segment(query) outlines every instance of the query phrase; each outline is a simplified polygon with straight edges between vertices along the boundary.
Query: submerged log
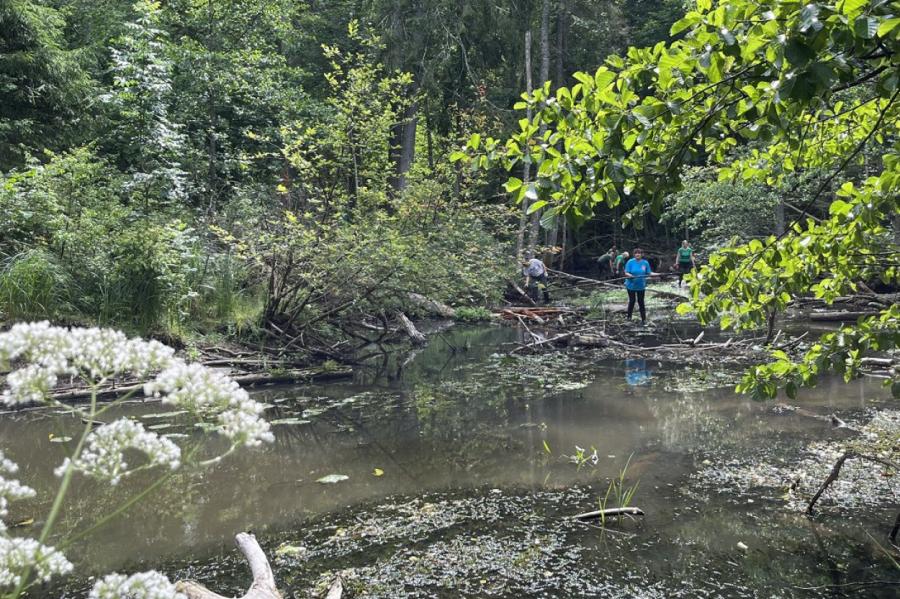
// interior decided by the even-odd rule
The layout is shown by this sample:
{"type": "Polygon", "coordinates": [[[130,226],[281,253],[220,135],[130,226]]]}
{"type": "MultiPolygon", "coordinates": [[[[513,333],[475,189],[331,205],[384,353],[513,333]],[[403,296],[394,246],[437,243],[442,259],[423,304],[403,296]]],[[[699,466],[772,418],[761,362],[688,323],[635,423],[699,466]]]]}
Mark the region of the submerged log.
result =
{"type": "Polygon", "coordinates": [[[609,338],[603,335],[595,334],[575,334],[571,341],[572,345],[583,347],[607,347],[611,344],[609,338]]]}
{"type": "Polygon", "coordinates": [[[808,318],[812,321],[838,322],[847,321],[856,321],[859,317],[875,316],[879,314],[878,312],[870,311],[833,311],[829,312],[811,312],[808,318]]]}
{"type": "Polygon", "coordinates": [[[610,508],[587,512],[573,516],[573,519],[581,521],[626,515],[643,516],[644,512],[640,508],[634,507],[620,507],[618,508],[610,508]]]}
{"type": "MultiPolygon", "coordinates": [[[[244,533],[238,533],[235,540],[238,547],[243,554],[249,565],[253,576],[253,580],[248,590],[240,599],[283,599],[276,585],[273,572],[265,554],[252,534],[244,533]]],[[[181,581],[176,584],[176,590],[184,595],[189,599],[229,599],[207,589],[203,586],[193,581],[181,581]]]]}
{"type": "Polygon", "coordinates": [[[431,299],[420,294],[410,292],[408,296],[411,302],[415,305],[425,310],[431,314],[447,318],[454,318],[456,314],[455,309],[438,301],[431,299]]]}
{"type": "MultiPolygon", "coordinates": [[[[259,384],[268,384],[306,382],[322,382],[350,378],[353,374],[352,368],[343,367],[334,369],[296,369],[277,372],[229,373],[229,378],[243,386],[251,386],[259,384]]],[[[144,382],[118,385],[111,385],[100,388],[96,392],[97,399],[111,399],[120,398],[126,395],[132,395],[136,397],[143,397],[144,382]]],[[[86,400],[92,397],[94,391],[87,387],[70,387],[56,390],[50,393],[49,397],[58,401],[86,400]]]]}
{"type": "Polygon", "coordinates": [[[399,321],[414,345],[420,346],[427,344],[427,337],[418,330],[410,319],[402,312],[397,311],[397,317],[399,321]]]}

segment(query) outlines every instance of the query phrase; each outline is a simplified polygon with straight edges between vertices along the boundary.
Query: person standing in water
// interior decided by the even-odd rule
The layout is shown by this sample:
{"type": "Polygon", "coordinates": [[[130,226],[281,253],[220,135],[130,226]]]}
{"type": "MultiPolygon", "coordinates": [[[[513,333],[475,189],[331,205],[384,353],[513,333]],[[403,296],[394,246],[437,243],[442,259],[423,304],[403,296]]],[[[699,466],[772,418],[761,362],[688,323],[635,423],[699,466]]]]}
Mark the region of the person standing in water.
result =
{"type": "Polygon", "coordinates": [[[684,274],[693,270],[696,265],[693,250],[689,245],[688,241],[684,240],[680,248],[677,249],[675,258],[679,274],[678,285],[681,288],[684,274]]]}
{"type": "Polygon", "coordinates": [[[634,257],[629,260],[625,266],[624,273],[626,278],[625,283],[629,299],[627,311],[627,319],[631,320],[635,303],[638,303],[642,324],[646,324],[645,294],[646,284],[646,280],[648,276],[655,276],[657,273],[652,272],[649,262],[643,258],[643,253],[641,248],[636,248],[633,253],[634,257]]]}

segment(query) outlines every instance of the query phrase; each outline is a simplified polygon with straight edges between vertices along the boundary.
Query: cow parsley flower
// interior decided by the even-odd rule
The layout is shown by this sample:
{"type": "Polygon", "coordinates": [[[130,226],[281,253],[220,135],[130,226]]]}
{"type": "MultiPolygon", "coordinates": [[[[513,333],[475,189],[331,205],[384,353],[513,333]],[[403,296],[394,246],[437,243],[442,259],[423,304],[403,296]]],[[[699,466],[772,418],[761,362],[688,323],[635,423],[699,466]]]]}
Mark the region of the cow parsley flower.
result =
{"type": "MultiPolygon", "coordinates": [[[[0,473],[0,532],[6,529],[3,519],[8,515],[8,508],[11,501],[19,500],[34,497],[35,491],[31,488],[22,484],[17,480],[7,478],[0,473]]],[[[7,474],[15,474],[18,470],[18,466],[13,462],[6,458],[2,451],[0,451],[0,472],[7,474]]]]}
{"type": "Polygon", "coordinates": [[[175,361],[174,350],[156,341],[129,339],[122,333],[112,329],[55,327],[46,322],[16,324],[8,331],[0,333],[0,366],[25,364],[11,372],[7,380],[8,389],[0,397],[0,401],[9,405],[40,402],[44,400],[61,375],[79,376],[91,383],[107,378],[125,375],[144,377],[151,372],[167,368],[175,361]]]}
{"type": "Polygon", "coordinates": [[[51,369],[32,364],[13,371],[6,378],[7,387],[0,397],[0,401],[9,406],[14,406],[42,402],[57,383],[57,374],[51,369]]]}
{"type": "Polygon", "coordinates": [[[0,537],[0,587],[13,587],[21,583],[21,578],[27,568],[31,568],[36,579],[45,582],[55,575],[70,573],[73,567],[62,553],[51,547],[44,545],[33,539],[25,538],[12,538],[0,537]]]}
{"type": "MultiPolygon", "coordinates": [[[[127,338],[123,333],[111,329],[55,327],[46,322],[16,324],[9,330],[0,334],[0,366],[12,365],[16,367],[7,378],[7,387],[0,397],[0,402],[11,406],[44,401],[62,375],[76,376],[92,383],[124,375],[145,378],[155,372],[160,373],[143,387],[146,395],[161,398],[164,403],[176,405],[202,420],[212,424],[236,446],[243,445],[253,446],[274,440],[269,425],[262,417],[263,406],[252,399],[236,382],[225,375],[197,364],[189,364],[174,356],[174,350],[158,342],[127,338]]],[[[93,435],[87,452],[77,460],[76,468],[97,477],[117,482],[127,468],[121,456],[121,448],[130,447],[145,451],[153,464],[177,464],[180,457],[171,443],[128,424],[93,435]],[[107,476],[102,474],[101,466],[112,468],[107,476]]]]}
{"type": "Polygon", "coordinates": [[[62,476],[70,466],[76,470],[94,478],[107,481],[114,486],[130,473],[124,454],[126,450],[133,449],[143,452],[148,458],[148,466],[164,465],[174,470],[180,465],[180,448],[171,441],[144,429],[143,424],[124,418],[100,427],[90,433],[84,451],[73,461],[68,458],[55,471],[57,476],[62,476]]]}
{"type": "Polygon", "coordinates": [[[95,584],[87,599],[186,599],[185,595],[177,592],[174,584],[165,576],[155,571],[149,571],[132,575],[127,577],[120,574],[112,574],[106,576],[95,584]]]}
{"type": "Polygon", "coordinates": [[[188,411],[199,418],[215,418],[219,425],[219,431],[238,445],[254,446],[274,439],[268,422],[261,418],[264,406],[250,398],[247,392],[233,380],[220,373],[200,365],[180,362],[163,371],[144,386],[144,393],[149,396],[161,397],[163,402],[188,411]]]}

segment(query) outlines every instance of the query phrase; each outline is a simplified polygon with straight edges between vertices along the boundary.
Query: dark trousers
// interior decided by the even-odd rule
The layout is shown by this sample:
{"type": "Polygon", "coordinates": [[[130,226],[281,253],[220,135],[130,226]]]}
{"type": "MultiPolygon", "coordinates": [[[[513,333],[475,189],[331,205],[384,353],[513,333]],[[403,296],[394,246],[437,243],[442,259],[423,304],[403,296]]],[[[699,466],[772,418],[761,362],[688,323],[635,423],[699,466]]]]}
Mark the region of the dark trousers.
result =
{"type": "Polygon", "coordinates": [[[678,267],[679,273],[678,284],[680,287],[683,280],[683,275],[689,272],[693,269],[692,263],[688,262],[686,263],[679,263],[678,267]]]}
{"type": "Polygon", "coordinates": [[[539,301],[539,297],[542,293],[544,303],[549,303],[550,299],[547,282],[547,277],[545,273],[537,277],[531,277],[529,287],[527,290],[534,303],[539,301]]]}
{"type": "Polygon", "coordinates": [[[637,301],[642,322],[646,321],[645,298],[645,290],[641,290],[637,291],[627,290],[629,300],[627,310],[627,318],[631,320],[636,299],[637,301]]]}

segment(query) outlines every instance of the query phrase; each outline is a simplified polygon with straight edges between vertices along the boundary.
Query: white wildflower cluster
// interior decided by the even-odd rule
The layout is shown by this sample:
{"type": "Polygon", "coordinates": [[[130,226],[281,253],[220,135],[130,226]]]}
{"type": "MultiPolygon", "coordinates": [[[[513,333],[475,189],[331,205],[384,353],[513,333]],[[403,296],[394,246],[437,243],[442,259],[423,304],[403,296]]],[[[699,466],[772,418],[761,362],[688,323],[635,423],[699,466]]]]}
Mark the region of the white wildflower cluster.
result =
{"type": "Polygon", "coordinates": [[[4,474],[15,474],[18,470],[18,466],[13,462],[6,458],[2,451],[0,451],[0,532],[4,531],[6,527],[3,521],[7,515],[10,501],[19,500],[34,497],[35,491],[31,488],[22,484],[17,480],[5,478],[4,474]]]}
{"type": "Polygon", "coordinates": [[[63,554],[51,547],[44,545],[33,539],[0,537],[0,588],[16,586],[21,583],[21,576],[31,567],[35,579],[45,582],[55,575],[68,574],[73,567],[63,554]]]}
{"type": "Polygon", "coordinates": [[[109,423],[91,432],[87,439],[87,444],[83,452],[73,461],[68,458],[56,471],[57,476],[62,476],[69,467],[95,478],[116,485],[124,477],[131,473],[125,460],[125,450],[132,449],[142,452],[149,458],[148,466],[162,465],[174,470],[180,465],[181,452],[179,447],[171,441],[145,429],[141,423],[125,418],[109,423]]]}
{"type": "Polygon", "coordinates": [[[18,324],[0,335],[0,366],[23,364],[7,376],[7,387],[0,399],[9,406],[42,401],[53,387],[60,375],[73,375],[95,382],[107,378],[124,375],[144,377],[155,371],[161,371],[156,378],[145,385],[145,394],[161,397],[164,402],[187,410],[197,417],[208,419],[236,445],[256,445],[273,439],[269,425],[261,416],[264,407],[251,399],[237,383],[226,376],[196,364],[188,364],[175,356],[172,349],[158,342],[127,338],[123,333],[111,329],[55,327],[46,322],[18,324]]]}
{"type": "MultiPolygon", "coordinates": [[[[161,397],[163,402],[174,405],[211,424],[234,444],[254,446],[274,440],[269,425],[262,417],[263,406],[254,400],[229,377],[197,364],[188,364],[175,356],[172,349],[158,342],[127,338],[123,333],[111,329],[55,327],[46,322],[18,324],[0,335],[0,368],[12,365],[17,368],[7,376],[5,390],[0,398],[7,406],[43,401],[62,375],[77,376],[91,383],[123,375],[143,377],[160,372],[143,387],[146,395],[161,397]]],[[[86,451],[74,464],[77,469],[97,478],[117,483],[128,470],[122,452],[129,447],[147,453],[152,465],[178,466],[180,455],[176,445],[144,430],[139,424],[126,420],[102,427],[92,433],[86,451]]],[[[70,466],[67,461],[59,471],[70,466]]]]}
{"type": "Polygon", "coordinates": [[[166,368],[175,361],[174,350],[158,342],[127,338],[123,333],[111,329],[55,327],[46,322],[16,324],[8,331],[0,333],[0,367],[21,364],[25,365],[10,373],[6,381],[7,388],[0,398],[8,406],[42,401],[57,382],[57,377],[64,375],[79,376],[90,382],[97,382],[103,379],[123,375],[145,376],[152,372],[166,368]]]}
{"type": "Polygon", "coordinates": [[[200,365],[177,362],[162,372],[153,380],[145,384],[144,393],[149,396],[162,397],[163,402],[188,411],[201,418],[215,417],[218,430],[238,445],[256,446],[263,442],[270,442],[274,439],[269,424],[261,416],[264,406],[250,398],[247,392],[230,378],[200,365]]]}
{"type": "Polygon", "coordinates": [[[87,599],[186,599],[184,595],[176,591],[175,585],[171,583],[167,577],[155,571],[139,573],[127,577],[120,574],[114,574],[108,575],[96,583],[87,599]]]}

